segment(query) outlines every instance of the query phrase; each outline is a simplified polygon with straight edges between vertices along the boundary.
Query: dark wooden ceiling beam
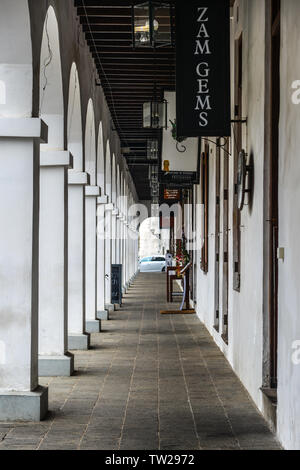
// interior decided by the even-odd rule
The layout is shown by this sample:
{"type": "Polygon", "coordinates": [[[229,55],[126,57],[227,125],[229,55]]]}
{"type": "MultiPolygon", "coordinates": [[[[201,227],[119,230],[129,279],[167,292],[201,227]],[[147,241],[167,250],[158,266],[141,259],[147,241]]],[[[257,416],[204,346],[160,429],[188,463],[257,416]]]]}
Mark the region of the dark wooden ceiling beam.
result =
{"type": "MultiPolygon", "coordinates": [[[[80,7],[80,6],[84,5],[88,8],[94,7],[103,8],[110,8],[114,9],[116,7],[130,8],[132,4],[139,4],[144,2],[140,0],[74,0],[74,3],[76,7],[80,7]]],[[[176,0],[168,0],[168,3],[176,3],[176,0]]]]}
{"type": "MultiPolygon", "coordinates": [[[[105,68],[106,72],[110,73],[116,71],[127,72],[135,71],[133,72],[140,71],[145,73],[149,73],[153,72],[153,64],[140,64],[136,63],[134,64],[124,64],[121,69],[118,65],[114,64],[107,64],[105,68]]],[[[162,72],[172,74],[174,75],[175,71],[175,65],[173,66],[166,64],[167,65],[161,64],[160,63],[156,70],[158,72],[162,72]]]]}
{"type": "MultiPolygon", "coordinates": [[[[151,199],[148,175],[148,167],[152,162],[147,160],[147,140],[152,139],[158,139],[161,134],[160,130],[142,128],[143,114],[142,105],[153,97],[155,82],[157,87],[157,96],[163,97],[163,90],[175,90],[175,49],[169,47],[157,49],[147,48],[132,48],[132,0],[74,0],[83,30],[92,55],[99,73],[101,83],[111,114],[114,129],[119,135],[122,147],[129,147],[130,152],[124,155],[128,163],[140,199],[151,199]]],[[[168,25],[167,15],[161,15],[158,22],[162,28],[168,25]]],[[[133,0],[137,4],[142,0],[133,0]]]]}
{"type": "MultiPolygon", "coordinates": [[[[97,40],[94,41],[88,41],[92,53],[95,54],[95,44],[98,53],[108,54],[112,54],[120,56],[120,59],[124,60],[126,59],[135,61],[144,59],[151,60],[155,65],[155,62],[170,61],[175,67],[175,56],[173,52],[168,49],[163,50],[162,48],[159,53],[155,54],[152,49],[147,49],[135,50],[131,47],[121,49],[116,47],[108,47],[102,50],[101,51],[101,46],[97,46],[98,42],[97,40]]],[[[120,37],[119,41],[123,39],[120,37]]],[[[105,59],[105,57],[102,58],[105,59]]]]}
{"type": "MultiPolygon", "coordinates": [[[[96,27],[105,25],[106,26],[118,27],[119,26],[126,26],[132,29],[132,20],[131,16],[105,16],[100,12],[100,16],[86,16],[84,15],[80,17],[80,21],[83,26],[89,28],[89,24],[93,30],[96,25],[96,27]]],[[[169,26],[169,21],[167,17],[159,16],[159,24],[163,26],[169,26]]]]}

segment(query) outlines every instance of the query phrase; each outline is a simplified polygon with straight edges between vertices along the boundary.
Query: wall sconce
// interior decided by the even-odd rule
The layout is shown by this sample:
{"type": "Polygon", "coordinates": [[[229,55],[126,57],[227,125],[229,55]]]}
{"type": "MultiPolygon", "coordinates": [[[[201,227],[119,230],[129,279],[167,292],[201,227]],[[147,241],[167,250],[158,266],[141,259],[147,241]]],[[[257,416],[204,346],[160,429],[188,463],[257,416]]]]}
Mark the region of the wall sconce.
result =
{"type": "Polygon", "coordinates": [[[148,1],[138,5],[132,6],[132,17],[133,39],[133,47],[154,47],[172,46],[174,42],[173,38],[174,8],[170,3],[155,1],[148,1]]]}

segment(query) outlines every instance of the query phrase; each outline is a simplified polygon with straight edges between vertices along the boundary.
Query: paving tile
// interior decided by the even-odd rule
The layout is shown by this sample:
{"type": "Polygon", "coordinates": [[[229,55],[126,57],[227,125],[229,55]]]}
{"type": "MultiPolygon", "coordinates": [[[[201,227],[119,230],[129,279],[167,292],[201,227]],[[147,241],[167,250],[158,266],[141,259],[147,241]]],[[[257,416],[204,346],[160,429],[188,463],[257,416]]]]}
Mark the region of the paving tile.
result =
{"type": "Polygon", "coordinates": [[[159,300],[165,297],[165,276],[161,274],[140,274],[124,299],[123,307],[111,313],[110,320],[102,322],[102,332],[91,336],[91,349],[87,351],[75,351],[75,374],[71,377],[41,378],[40,383],[48,387],[50,411],[44,423],[0,423],[0,450],[40,449],[39,450],[197,450],[280,449],[279,445],[226,360],[196,316],[160,316],[159,310],[167,307],[164,300],[160,305],[159,300]]]}

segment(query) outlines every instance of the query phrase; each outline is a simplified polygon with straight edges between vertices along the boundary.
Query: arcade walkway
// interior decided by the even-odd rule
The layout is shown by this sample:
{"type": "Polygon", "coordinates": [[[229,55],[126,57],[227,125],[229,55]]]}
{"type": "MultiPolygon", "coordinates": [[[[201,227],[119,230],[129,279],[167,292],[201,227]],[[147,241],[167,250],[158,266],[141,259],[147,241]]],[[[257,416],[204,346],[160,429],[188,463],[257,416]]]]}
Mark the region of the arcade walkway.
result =
{"type": "Polygon", "coordinates": [[[92,336],[92,349],[86,352],[76,352],[76,374],[70,378],[43,379],[40,383],[49,385],[51,412],[46,420],[40,423],[0,424],[0,449],[152,449],[171,449],[175,450],[198,449],[280,449],[278,444],[228,364],[196,316],[160,316],[159,309],[166,306],[159,302],[165,298],[165,279],[163,274],[140,274],[124,300],[122,309],[113,313],[110,320],[102,323],[104,332],[92,336]]]}

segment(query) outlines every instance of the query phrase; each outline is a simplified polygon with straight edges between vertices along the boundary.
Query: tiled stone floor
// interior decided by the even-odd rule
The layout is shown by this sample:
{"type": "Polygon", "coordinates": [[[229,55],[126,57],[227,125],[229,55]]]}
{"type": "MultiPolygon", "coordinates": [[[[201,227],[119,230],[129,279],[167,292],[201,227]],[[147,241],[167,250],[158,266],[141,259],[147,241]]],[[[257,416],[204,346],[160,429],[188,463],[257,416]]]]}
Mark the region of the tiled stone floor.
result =
{"type": "Polygon", "coordinates": [[[92,350],[75,353],[76,374],[69,378],[40,379],[40,383],[49,386],[50,412],[46,420],[39,423],[0,423],[0,449],[103,449],[138,450],[251,449],[279,449],[280,447],[222,354],[196,316],[161,316],[158,311],[165,307],[165,278],[163,274],[140,274],[126,296],[121,310],[114,312],[109,321],[102,323],[104,332],[92,335],[92,350]]]}

